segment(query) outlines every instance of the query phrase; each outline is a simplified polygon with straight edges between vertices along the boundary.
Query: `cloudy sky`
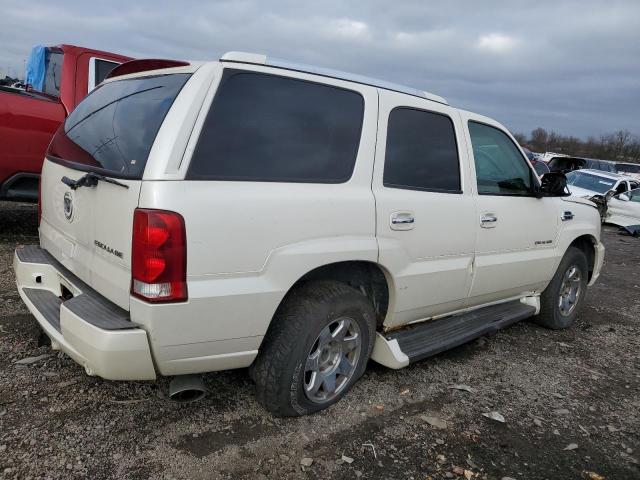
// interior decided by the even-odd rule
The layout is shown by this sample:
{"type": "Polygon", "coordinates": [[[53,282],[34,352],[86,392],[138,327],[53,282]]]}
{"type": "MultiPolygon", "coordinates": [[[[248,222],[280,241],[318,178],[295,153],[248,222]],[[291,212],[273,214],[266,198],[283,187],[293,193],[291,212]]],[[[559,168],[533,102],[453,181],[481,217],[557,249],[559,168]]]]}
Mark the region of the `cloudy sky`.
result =
{"type": "Polygon", "coordinates": [[[353,72],[409,85],[444,96],[452,105],[494,117],[516,132],[528,132],[539,126],[582,137],[626,129],[640,136],[640,0],[475,1],[379,0],[360,1],[246,0],[225,1],[159,0],[144,2],[112,0],[105,2],[31,0],[27,2],[0,0],[0,74],[20,72],[32,45],[68,43],[123,53],[135,57],[160,57],[186,59],[216,59],[227,50],[241,50],[263,53],[284,59],[353,72]]]}

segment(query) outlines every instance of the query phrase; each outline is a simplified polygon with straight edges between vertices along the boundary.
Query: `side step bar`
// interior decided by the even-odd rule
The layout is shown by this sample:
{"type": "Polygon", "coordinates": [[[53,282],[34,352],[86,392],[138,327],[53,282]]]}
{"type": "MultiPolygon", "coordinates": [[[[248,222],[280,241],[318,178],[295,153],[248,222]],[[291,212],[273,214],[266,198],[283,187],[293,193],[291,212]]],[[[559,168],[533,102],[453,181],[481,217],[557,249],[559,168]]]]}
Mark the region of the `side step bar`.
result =
{"type": "Polygon", "coordinates": [[[379,363],[394,369],[402,368],[410,363],[424,359],[468,342],[485,334],[497,331],[519,321],[535,315],[538,310],[537,306],[532,305],[534,299],[538,302],[538,297],[528,297],[522,301],[518,300],[486,307],[435,320],[427,321],[384,334],[378,333],[371,358],[379,363]]]}

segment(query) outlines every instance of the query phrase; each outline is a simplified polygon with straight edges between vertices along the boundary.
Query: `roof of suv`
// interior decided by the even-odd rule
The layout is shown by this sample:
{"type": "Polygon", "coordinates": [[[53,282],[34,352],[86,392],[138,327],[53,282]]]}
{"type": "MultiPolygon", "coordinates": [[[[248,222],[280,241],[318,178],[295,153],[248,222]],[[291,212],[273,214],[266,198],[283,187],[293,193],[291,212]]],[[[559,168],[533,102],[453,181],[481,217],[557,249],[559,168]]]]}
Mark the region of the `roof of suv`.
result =
{"type": "MultiPolygon", "coordinates": [[[[227,52],[220,58],[220,62],[251,64],[300,72],[353,82],[419,97],[445,105],[449,105],[446,99],[437,95],[410,87],[382,80],[326,68],[294,63],[260,54],[241,52],[227,52]]],[[[212,63],[188,61],[181,65],[179,61],[154,59],[139,59],[128,63],[132,64],[135,62],[139,64],[134,67],[124,64],[122,72],[108,77],[105,82],[113,81],[115,79],[133,78],[141,76],[145,76],[155,73],[192,73],[205,63],[212,63]],[[175,63],[176,66],[162,68],[157,66],[150,68],[159,62],[166,62],[175,63]],[[149,63],[149,69],[142,66],[145,62],[149,63]],[[130,67],[130,72],[125,70],[130,67]]]]}
{"type": "Polygon", "coordinates": [[[221,62],[232,62],[253,64],[285,69],[339,79],[381,88],[427,99],[442,104],[448,105],[447,100],[440,96],[410,87],[360,75],[314,66],[294,63],[260,54],[241,52],[227,52],[220,59],[221,62]]]}

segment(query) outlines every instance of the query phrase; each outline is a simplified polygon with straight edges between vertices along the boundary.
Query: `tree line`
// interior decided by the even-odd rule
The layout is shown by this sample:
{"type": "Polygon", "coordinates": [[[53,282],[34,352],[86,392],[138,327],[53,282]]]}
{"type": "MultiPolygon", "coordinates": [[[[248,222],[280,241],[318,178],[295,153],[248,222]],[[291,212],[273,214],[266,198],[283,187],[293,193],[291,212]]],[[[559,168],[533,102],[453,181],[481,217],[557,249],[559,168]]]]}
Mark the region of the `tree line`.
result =
{"type": "Polygon", "coordinates": [[[535,152],[550,152],[561,153],[581,157],[599,159],[640,163],[640,138],[626,130],[620,130],[614,133],[602,135],[598,138],[591,136],[584,140],[576,137],[562,135],[552,131],[548,131],[543,128],[535,128],[528,137],[521,133],[513,134],[517,141],[523,146],[535,152]]]}

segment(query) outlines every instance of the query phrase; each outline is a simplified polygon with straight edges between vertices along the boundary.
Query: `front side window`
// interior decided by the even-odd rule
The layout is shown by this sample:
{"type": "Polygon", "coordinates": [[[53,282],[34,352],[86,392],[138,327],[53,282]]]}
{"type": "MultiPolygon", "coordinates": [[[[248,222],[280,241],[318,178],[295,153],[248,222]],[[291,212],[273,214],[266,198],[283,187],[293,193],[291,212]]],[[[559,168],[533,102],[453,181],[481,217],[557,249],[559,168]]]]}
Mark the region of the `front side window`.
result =
{"type": "Polygon", "coordinates": [[[459,160],[453,123],[448,116],[432,112],[403,107],[394,109],[389,115],[383,183],[385,187],[444,192],[449,193],[461,193],[460,177],[459,160]]]}
{"type": "Polygon", "coordinates": [[[471,121],[468,125],[472,144],[476,171],[478,190],[478,194],[499,195],[530,196],[532,191],[532,173],[520,151],[506,134],[497,128],[471,121]]]}
{"type": "Polygon", "coordinates": [[[630,201],[640,203],[640,188],[636,188],[635,190],[630,191],[626,193],[629,197],[630,201]]]}
{"type": "Polygon", "coordinates": [[[359,145],[364,111],[364,98],[356,92],[323,84],[266,74],[233,70],[226,70],[202,129],[187,174],[187,180],[206,180],[321,183],[345,183],[352,175],[359,145]]]}
{"type": "Polygon", "coordinates": [[[120,80],[102,84],[94,90],[78,105],[55,135],[49,147],[48,154],[53,160],[71,163],[84,169],[98,169],[106,173],[126,178],[141,178],[146,164],[147,158],[159,129],[174,100],[190,76],[189,74],[171,74],[120,80]]]}

